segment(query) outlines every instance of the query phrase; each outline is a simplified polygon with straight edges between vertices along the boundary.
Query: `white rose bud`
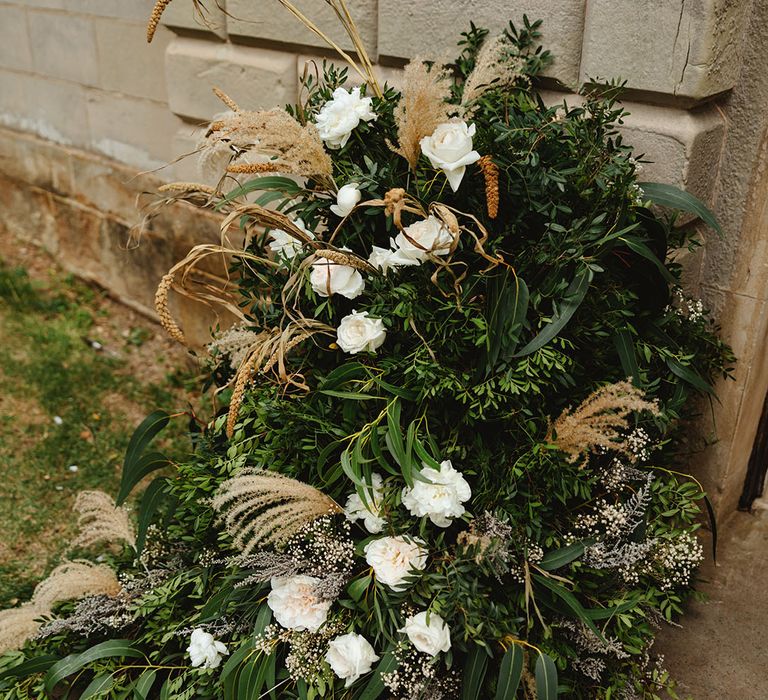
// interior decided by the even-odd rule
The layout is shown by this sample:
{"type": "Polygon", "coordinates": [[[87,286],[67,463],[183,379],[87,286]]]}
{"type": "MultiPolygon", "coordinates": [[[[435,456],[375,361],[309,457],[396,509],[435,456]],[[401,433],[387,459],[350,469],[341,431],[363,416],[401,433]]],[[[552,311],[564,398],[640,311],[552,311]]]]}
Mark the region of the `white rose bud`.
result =
{"type": "Polygon", "coordinates": [[[401,536],[387,536],[369,542],[364,549],[367,563],[371,566],[378,581],[396,591],[404,591],[408,586],[404,579],[409,575],[426,567],[427,559],[427,551],[419,541],[401,536]]]}
{"type": "Polygon", "coordinates": [[[419,517],[428,516],[432,523],[439,527],[448,527],[451,523],[451,518],[462,516],[466,509],[461,505],[471,497],[471,488],[460,472],[453,468],[450,460],[446,460],[441,463],[439,471],[425,466],[419,474],[429,481],[416,480],[412,488],[404,488],[402,494],[402,502],[412,515],[419,517]]]}
{"type": "Polygon", "coordinates": [[[316,632],[325,623],[332,601],[320,599],[315,593],[316,587],[321,579],[311,576],[299,575],[290,577],[272,577],[271,582],[271,591],[267,598],[268,605],[273,612],[276,621],[285,628],[300,631],[316,632]]]}
{"type": "Polygon", "coordinates": [[[420,264],[428,259],[430,254],[437,256],[444,256],[448,254],[455,239],[448,229],[439,219],[431,215],[426,219],[420,220],[408,226],[396,236],[393,243],[396,248],[391,259],[391,264],[396,265],[420,264]]]}
{"type": "Polygon", "coordinates": [[[384,343],[386,336],[385,328],[382,319],[368,318],[368,312],[357,312],[353,310],[351,314],[342,319],[337,330],[337,343],[342,350],[350,354],[355,354],[365,351],[374,352],[384,343]]]}
{"type": "Polygon", "coordinates": [[[371,671],[373,664],[379,659],[370,643],[360,634],[350,633],[335,638],[330,642],[325,658],[333,671],[338,677],[345,680],[345,688],[349,687],[361,676],[371,671]]]}
{"type": "Polygon", "coordinates": [[[360,97],[360,88],[356,87],[350,92],[340,86],[333,93],[333,98],[322,107],[316,118],[316,126],[320,137],[329,149],[338,149],[343,147],[347,142],[353,130],[359,125],[360,121],[371,121],[376,119],[376,115],[372,110],[372,97],[360,97]]]}
{"type": "Polygon", "coordinates": [[[444,620],[437,614],[424,611],[408,618],[403,628],[399,631],[405,633],[416,649],[434,657],[439,653],[449,651],[451,647],[450,631],[444,620]]]}
{"type": "Polygon", "coordinates": [[[458,120],[438,125],[432,135],[421,139],[420,143],[422,151],[428,158],[434,168],[443,170],[453,191],[457,192],[465,172],[466,166],[479,160],[481,156],[478,152],[473,150],[472,138],[475,133],[475,124],[468,126],[466,122],[458,120]]]}
{"type": "Polygon", "coordinates": [[[339,217],[343,218],[350,214],[356,205],[360,202],[362,195],[357,184],[350,183],[341,187],[337,193],[337,203],[330,207],[331,211],[339,217]]]}
{"type": "Polygon", "coordinates": [[[222,656],[228,655],[228,651],[226,646],[222,642],[216,641],[212,635],[199,628],[194,630],[191,635],[189,647],[187,649],[193,667],[201,667],[205,669],[215,669],[220,665],[222,656]]]}
{"type": "Polygon", "coordinates": [[[344,511],[348,521],[362,520],[367,531],[372,534],[377,534],[381,532],[386,522],[379,514],[383,495],[383,481],[381,475],[374,472],[371,476],[371,488],[366,490],[366,502],[355,492],[348,497],[344,511]]]}
{"type": "MultiPolygon", "coordinates": [[[[272,229],[269,234],[271,240],[268,247],[278,255],[290,260],[303,250],[303,245],[301,241],[281,229],[272,229]]],[[[311,239],[315,240],[315,235],[307,229],[304,223],[301,219],[296,219],[293,223],[311,239]]]]}
{"type": "Polygon", "coordinates": [[[355,268],[351,266],[335,263],[328,259],[322,257],[313,263],[310,278],[312,288],[320,297],[327,297],[335,294],[339,294],[349,299],[354,299],[362,293],[365,287],[365,282],[360,272],[355,268]]]}

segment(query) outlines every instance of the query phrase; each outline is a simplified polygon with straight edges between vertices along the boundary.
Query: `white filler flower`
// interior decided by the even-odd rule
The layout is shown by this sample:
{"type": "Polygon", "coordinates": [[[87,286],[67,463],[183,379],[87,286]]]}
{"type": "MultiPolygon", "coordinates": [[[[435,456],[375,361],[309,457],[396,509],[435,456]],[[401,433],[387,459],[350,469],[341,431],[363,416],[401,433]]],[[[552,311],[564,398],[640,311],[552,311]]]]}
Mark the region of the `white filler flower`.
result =
{"type": "Polygon", "coordinates": [[[427,561],[427,550],[416,540],[399,536],[387,536],[372,541],[365,546],[364,551],[367,563],[372,567],[378,581],[396,591],[401,591],[406,589],[408,585],[404,581],[405,577],[414,572],[425,568],[427,561]]]}
{"type": "Polygon", "coordinates": [[[364,526],[369,533],[376,534],[381,532],[386,522],[379,514],[383,493],[383,481],[381,475],[374,472],[371,476],[371,488],[366,490],[366,504],[356,492],[350,495],[347,500],[344,511],[348,520],[353,521],[362,520],[364,526]]]}
{"type": "Polygon", "coordinates": [[[453,236],[446,226],[437,218],[431,215],[427,218],[416,222],[408,226],[395,237],[394,241],[395,251],[389,264],[398,265],[408,265],[419,264],[427,260],[430,253],[437,256],[446,256],[449,252],[454,240],[453,236]]]}
{"type": "Polygon", "coordinates": [[[222,656],[228,655],[227,647],[221,642],[216,640],[212,635],[199,628],[194,630],[191,635],[189,647],[187,649],[193,667],[201,667],[205,669],[215,669],[220,665],[222,656]]]}
{"type": "Polygon", "coordinates": [[[285,628],[294,630],[315,632],[325,623],[332,601],[319,598],[315,593],[316,587],[321,580],[315,577],[303,575],[288,577],[272,577],[271,582],[272,591],[268,594],[267,602],[274,615],[276,621],[285,628]]]}
{"type": "Polygon", "coordinates": [[[453,191],[457,191],[465,173],[466,166],[479,160],[481,156],[478,152],[473,150],[472,138],[475,133],[475,124],[469,125],[463,121],[457,120],[438,125],[432,135],[421,139],[420,143],[422,151],[428,158],[434,168],[443,170],[453,191]]]}
{"type": "Polygon", "coordinates": [[[361,676],[371,671],[373,663],[380,659],[369,642],[361,634],[349,633],[335,638],[330,642],[325,658],[333,671],[338,677],[345,680],[345,688],[349,687],[361,676]]]}
{"type": "MultiPolygon", "coordinates": [[[[287,259],[291,259],[301,252],[303,248],[302,242],[281,229],[272,229],[269,234],[270,239],[269,248],[277,254],[287,259]]],[[[307,229],[304,223],[301,219],[296,219],[293,223],[311,239],[315,239],[315,235],[307,229]]]]}
{"type": "Polygon", "coordinates": [[[460,472],[454,469],[450,460],[441,462],[439,471],[426,466],[420,471],[420,475],[429,481],[416,480],[412,489],[407,487],[402,490],[402,502],[412,515],[419,517],[428,516],[433,523],[439,527],[448,527],[451,523],[451,519],[463,515],[465,509],[462,504],[471,497],[471,488],[460,472]]]}
{"type": "Polygon", "coordinates": [[[372,110],[372,97],[361,97],[359,87],[353,88],[351,92],[339,86],[333,93],[333,99],[323,105],[316,118],[316,124],[319,135],[329,149],[338,149],[343,147],[347,142],[353,130],[359,125],[360,121],[371,121],[376,119],[376,115],[372,110]]]}
{"type": "Polygon", "coordinates": [[[403,628],[399,631],[405,633],[416,649],[434,657],[440,652],[447,652],[451,647],[450,631],[442,617],[435,613],[424,611],[408,618],[403,628]]]}
{"type": "Polygon", "coordinates": [[[360,202],[362,195],[357,184],[353,183],[349,183],[341,187],[337,193],[337,203],[330,207],[331,211],[339,217],[343,218],[350,214],[356,205],[360,202]]]}
{"type": "Polygon", "coordinates": [[[362,293],[365,287],[365,282],[360,272],[354,267],[333,262],[326,258],[320,258],[313,263],[310,278],[312,288],[320,297],[327,297],[335,294],[339,294],[349,299],[354,299],[362,293]]]}
{"type": "Polygon", "coordinates": [[[337,343],[342,350],[350,354],[355,354],[365,351],[374,352],[384,343],[386,336],[386,331],[382,320],[368,317],[368,312],[357,312],[353,310],[351,314],[343,317],[337,330],[337,343]]]}

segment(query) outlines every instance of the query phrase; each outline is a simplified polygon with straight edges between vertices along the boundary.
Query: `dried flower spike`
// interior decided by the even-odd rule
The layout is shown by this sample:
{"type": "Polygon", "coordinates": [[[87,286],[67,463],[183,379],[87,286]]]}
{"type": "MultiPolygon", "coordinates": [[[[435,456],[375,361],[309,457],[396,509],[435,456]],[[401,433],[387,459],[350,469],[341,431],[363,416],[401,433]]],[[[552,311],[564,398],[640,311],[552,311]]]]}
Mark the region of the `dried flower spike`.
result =
{"type": "Polygon", "coordinates": [[[499,168],[493,161],[491,157],[486,155],[480,158],[478,164],[482,172],[485,182],[485,186],[487,210],[489,218],[494,219],[497,217],[499,204],[499,168]]]}
{"type": "Polygon", "coordinates": [[[151,14],[150,18],[148,22],[146,34],[148,43],[151,43],[153,39],[162,16],[165,10],[172,0],[157,0],[151,14]]]}
{"type": "Polygon", "coordinates": [[[174,280],[174,273],[167,273],[161,280],[155,295],[155,307],[161,324],[168,334],[175,340],[180,343],[185,344],[184,334],[176,323],[172,316],[169,308],[168,299],[169,292],[174,280]]]}

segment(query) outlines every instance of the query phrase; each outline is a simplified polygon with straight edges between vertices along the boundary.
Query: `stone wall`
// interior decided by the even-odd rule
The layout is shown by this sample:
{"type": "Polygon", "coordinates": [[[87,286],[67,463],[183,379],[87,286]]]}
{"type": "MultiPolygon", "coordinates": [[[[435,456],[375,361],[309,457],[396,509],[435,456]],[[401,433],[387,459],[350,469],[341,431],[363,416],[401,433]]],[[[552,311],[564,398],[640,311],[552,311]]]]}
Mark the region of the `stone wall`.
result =
{"type": "MultiPolygon", "coordinates": [[[[180,250],[215,234],[210,222],[198,223],[186,213],[159,221],[148,244],[128,253],[124,242],[133,215],[126,203],[143,188],[165,179],[201,179],[194,157],[172,164],[176,157],[194,150],[198,126],[223,109],[210,88],[218,86],[247,108],[261,108],[294,101],[305,62],[333,56],[320,40],[280,7],[278,0],[206,0],[206,19],[194,16],[192,0],[173,0],[151,47],[146,45],[144,31],[152,0],[0,0],[0,123],[13,131],[0,132],[0,175],[3,179],[4,229],[37,240],[58,253],[69,267],[100,282],[136,305],[148,309],[155,280],[180,250]],[[32,236],[24,219],[31,202],[39,203],[32,236]],[[153,177],[131,178],[136,172],[168,164],[153,177]],[[89,232],[79,250],[71,249],[79,231],[89,232]]],[[[523,14],[543,19],[544,43],[556,57],[545,78],[546,100],[575,100],[579,84],[616,77],[627,80],[625,138],[649,160],[642,177],[680,185],[714,205],[725,226],[725,241],[709,240],[705,252],[687,260],[688,283],[720,312],[726,334],[741,355],[736,382],[721,388],[722,404],[717,410],[720,443],[697,457],[702,475],[727,510],[735,503],[768,379],[768,362],[765,358],[768,250],[764,207],[768,194],[764,173],[768,106],[768,0],[481,0],[435,0],[417,3],[400,0],[348,0],[367,48],[383,76],[394,83],[404,63],[411,55],[450,56],[458,34],[472,18],[478,25],[500,30],[509,18],[519,22],[523,14]]],[[[295,0],[332,39],[350,48],[325,0],[295,0]]]]}

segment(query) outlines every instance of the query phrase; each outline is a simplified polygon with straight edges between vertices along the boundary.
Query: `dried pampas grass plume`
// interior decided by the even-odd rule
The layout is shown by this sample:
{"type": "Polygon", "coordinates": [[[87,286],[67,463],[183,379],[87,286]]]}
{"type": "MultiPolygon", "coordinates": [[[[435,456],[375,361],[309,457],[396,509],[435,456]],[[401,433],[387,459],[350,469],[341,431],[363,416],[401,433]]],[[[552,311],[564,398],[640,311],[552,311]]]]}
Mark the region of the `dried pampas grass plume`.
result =
{"type": "Polygon", "coordinates": [[[122,589],[113,569],[105,565],[98,565],[82,560],[66,561],[53,570],[50,575],[37,586],[30,601],[17,608],[0,611],[0,653],[19,648],[37,632],[41,624],[39,618],[50,616],[53,608],[56,604],[69,600],[79,599],[91,595],[106,595],[114,598],[122,589]]]}
{"type": "Polygon", "coordinates": [[[513,47],[506,35],[501,34],[484,42],[477,56],[474,69],[467,78],[463,90],[462,104],[466,114],[472,111],[473,103],[489,90],[514,84],[519,80],[528,78],[522,72],[525,59],[512,53],[513,47]]]}
{"type": "Polygon", "coordinates": [[[432,134],[440,123],[446,122],[449,118],[452,107],[446,102],[450,95],[450,76],[446,70],[433,66],[431,71],[421,58],[415,58],[404,69],[402,94],[394,113],[398,136],[398,146],[392,149],[407,160],[414,171],[422,150],[420,144],[421,139],[432,134]]]}
{"type": "Polygon", "coordinates": [[[658,402],[646,400],[643,392],[628,381],[623,381],[601,387],[588,396],[574,412],[566,408],[550,428],[547,439],[568,455],[568,461],[572,463],[583,457],[580,467],[586,466],[590,455],[599,447],[620,452],[630,457],[632,453],[627,444],[623,434],[629,427],[628,415],[635,412],[648,411],[654,415],[659,415],[658,402]]]}
{"type": "Polygon", "coordinates": [[[247,469],[221,485],[212,502],[213,508],[220,513],[227,530],[232,536],[237,547],[247,556],[256,548],[283,544],[298,532],[305,524],[331,513],[341,513],[342,509],[337,503],[314,487],[277,473],[259,469],[247,469]]]}
{"type": "Polygon", "coordinates": [[[81,491],[75,500],[74,510],[79,514],[78,521],[80,532],[71,544],[71,548],[82,547],[87,547],[98,542],[115,542],[124,541],[135,549],[135,535],[127,509],[123,507],[117,507],[112,497],[101,491],[81,491]]]}

